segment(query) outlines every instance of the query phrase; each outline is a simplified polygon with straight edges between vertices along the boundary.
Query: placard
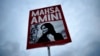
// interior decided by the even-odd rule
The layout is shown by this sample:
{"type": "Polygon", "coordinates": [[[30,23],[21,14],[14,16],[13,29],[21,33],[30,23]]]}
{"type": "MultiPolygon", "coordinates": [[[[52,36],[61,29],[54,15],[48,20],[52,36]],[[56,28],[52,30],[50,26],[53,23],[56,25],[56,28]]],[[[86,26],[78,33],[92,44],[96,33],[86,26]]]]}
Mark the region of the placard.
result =
{"type": "Polygon", "coordinates": [[[67,25],[62,11],[61,5],[53,5],[55,6],[51,6],[43,8],[31,10],[30,9],[29,16],[28,30],[27,43],[27,49],[35,48],[39,47],[43,47],[57,45],[65,44],[66,43],[71,42],[71,40],[67,25]]]}

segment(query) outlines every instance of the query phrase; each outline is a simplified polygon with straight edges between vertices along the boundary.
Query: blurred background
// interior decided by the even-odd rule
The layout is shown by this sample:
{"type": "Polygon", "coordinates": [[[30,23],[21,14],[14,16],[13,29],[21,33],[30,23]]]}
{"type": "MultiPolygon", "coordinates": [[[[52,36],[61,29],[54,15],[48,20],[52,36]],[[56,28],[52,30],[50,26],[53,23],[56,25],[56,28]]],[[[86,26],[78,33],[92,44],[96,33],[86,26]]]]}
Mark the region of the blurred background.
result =
{"type": "Polygon", "coordinates": [[[54,5],[61,4],[63,10],[64,16],[65,16],[68,28],[72,41],[73,42],[64,45],[54,46],[51,47],[51,56],[100,56],[100,4],[100,0],[0,0],[0,56],[46,56],[48,55],[47,48],[48,47],[37,48],[26,50],[27,36],[28,28],[28,24],[29,12],[30,10],[39,8],[46,7],[54,5]]]}

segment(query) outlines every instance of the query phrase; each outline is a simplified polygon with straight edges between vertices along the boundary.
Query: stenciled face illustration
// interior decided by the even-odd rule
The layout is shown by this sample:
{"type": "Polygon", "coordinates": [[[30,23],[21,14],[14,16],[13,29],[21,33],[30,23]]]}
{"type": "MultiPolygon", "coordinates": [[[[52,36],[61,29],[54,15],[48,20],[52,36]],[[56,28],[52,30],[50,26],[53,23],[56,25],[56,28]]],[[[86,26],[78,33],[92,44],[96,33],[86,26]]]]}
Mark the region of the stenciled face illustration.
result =
{"type": "Polygon", "coordinates": [[[43,34],[47,33],[48,32],[48,28],[47,27],[43,25],[41,28],[43,34]]]}
{"type": "Polygon", "coordinates": [[[31,32],[30,39],[30,44],[36,43],[37,39],[38,29],[37,25],[31,25],[30,34],[31,32]]]}
{"type": "Polygon", "coordinates": [[[32,27],[31,32],[32,36],[37,36],[38,30],[36,26],[32,25],[32,27]]]}

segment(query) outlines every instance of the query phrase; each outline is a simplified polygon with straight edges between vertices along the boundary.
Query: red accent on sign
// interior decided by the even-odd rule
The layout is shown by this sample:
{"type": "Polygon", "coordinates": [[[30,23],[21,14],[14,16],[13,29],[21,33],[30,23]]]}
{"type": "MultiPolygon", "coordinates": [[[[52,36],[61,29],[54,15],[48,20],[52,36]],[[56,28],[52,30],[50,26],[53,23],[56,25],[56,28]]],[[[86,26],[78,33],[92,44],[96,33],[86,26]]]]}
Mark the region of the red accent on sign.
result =
{"type": "Polygon", "coordinates": [[[27,40],[27,49],[35,48],[40,47],[50,46],[57,45],[65,44],[66,43],[71,42],[70,34],[69,33],[65,19],[62,11],[61,5],[54,5],[56,6],[52,6],[38,9],[30,10],[29,15],[28,31],[27,40]]]}

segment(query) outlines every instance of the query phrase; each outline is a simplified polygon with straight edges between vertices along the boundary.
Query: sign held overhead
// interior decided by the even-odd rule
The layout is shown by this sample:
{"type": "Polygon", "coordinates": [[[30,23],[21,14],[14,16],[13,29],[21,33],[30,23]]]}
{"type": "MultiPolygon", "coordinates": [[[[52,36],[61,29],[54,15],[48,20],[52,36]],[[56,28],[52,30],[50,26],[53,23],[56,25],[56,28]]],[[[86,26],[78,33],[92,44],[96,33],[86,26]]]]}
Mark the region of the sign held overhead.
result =
{"type": "Polygon", "coordinates": [[[61,5],[54,5],[56,6],[52,6],[38,9],[30,10],[29,15],[29,20],[28,29],[27,44],[27,49],[35,48],[40,47],[48,46],[59,45],[64,44],[70,42],[71,42],[70,34],[69,34],[65,19],[62,11],[61,5]]]}

